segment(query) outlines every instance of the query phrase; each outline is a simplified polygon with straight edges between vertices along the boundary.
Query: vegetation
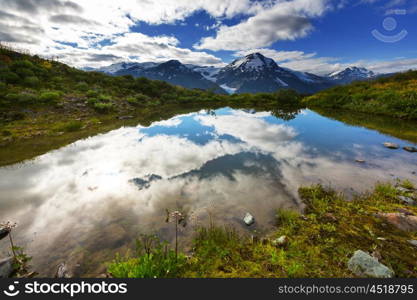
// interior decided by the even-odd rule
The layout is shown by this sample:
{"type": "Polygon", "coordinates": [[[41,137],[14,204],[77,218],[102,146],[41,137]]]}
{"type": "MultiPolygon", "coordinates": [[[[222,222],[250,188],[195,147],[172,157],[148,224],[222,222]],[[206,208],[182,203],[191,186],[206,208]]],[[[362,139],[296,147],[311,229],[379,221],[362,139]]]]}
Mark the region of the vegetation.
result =
{"type": "Polygon", "coordinates": [[[381,78],[374,81],[366,81],[356,82],[346,86],[340,86],[327,90],[306,98],[303,102],[309,107],[327,109],[344,109],[357,112],[386,115],[404,119],[417,119],[417,71],[409,71],[409,72],[397,74],[391,77],[381,78]]]}
{"type": "MultiPolygon", "coordinates": [[[[299,193],[306,206],[303,214],[293,211],[277,210],[277,229],[271,234],[262,238],[250,238],[230,228],[222,228],[214,226],[199,229],[193,241],[193,254],[185,261],[181,259],[176,268],[169,264],[169,269],[164,266],[166,262],[153,267],[155,272],[146,273],[148,277],[164,277],[171,270],[169,274],[173,277],[285,277],[354,277],[347,267],[347,262],[356,250],[363,250],[379,258],[380,262],[392,269],[398,277],[417,277],[417,254],[414,247],[407,240],[417,239],[417,232],[404,232],[385,222],[375,213],[388,212],[395,212],[406,209],[409,213],[417,214],[417,207],[404,206],[397,197],[405,194],[390,184],[381,184],[376,185],[374,191],[356,196],[352,201],[347,201],[344,196],[320,185],[300,189],[299,193]],[[274,241],[280,236],[285,236],[289,238],[285,244],[277,245],[274,241]]],[[[119,259],[110,264],[108,271],[116,277],[132,276],[136,273],[143,277],[144,272],[139,272],[139,268],[147,268],[149,262],[141,255],[119,259]],[[140,267],[142,260],[144,265],[140,267]]],[[[400,185],[414,188],[410,182],[404,182],[400,185]]],[[[156,263],[158,258],[151,262],[156,263]]]]}

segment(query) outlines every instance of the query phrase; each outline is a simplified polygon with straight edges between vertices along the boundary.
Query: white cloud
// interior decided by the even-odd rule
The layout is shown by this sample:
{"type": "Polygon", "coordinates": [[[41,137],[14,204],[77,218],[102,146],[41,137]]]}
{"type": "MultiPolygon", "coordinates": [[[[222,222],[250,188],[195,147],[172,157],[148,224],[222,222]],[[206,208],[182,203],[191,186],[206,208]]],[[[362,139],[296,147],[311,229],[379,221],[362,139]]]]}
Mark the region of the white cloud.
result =
{"type": "Polygon", "coordinates": [[[291,1],[278,1],[273,6],[265,8],[260,11],[255,15],[244,21],[234,26],[228,26],[224,25],[219,28],[215,37],[207,37],[202,39],[199,44],[195,45],[195,49],[226,50],[245,50],[249,49],[269,46],[275,42],[281,40],[292,40],[304,37],[314,29],[309,19],[321,16],[332,7],[329,0],[293,0],[291,1]]]}
{"type": "Polygon", "coordinates": [[[153,24],[162,24],[180,22],[198,10],[204,10],[215,18],[225,17],[229,18],[242,13],[248,14],[256,12],[260,4],[246,0],[215,0],[211,1],[193,0],[182,0],[178,1],[162,0],[155,1],[145,0],[125,0],[121,1],[107,0],[72,1],[62,0],[0,0],[0,5],[3,9],[0,13],[0,40],[18,48],[26,49],[36,54],[58,57],[64,62],[78,67],[89,66],[96,67],[123,60],[133,60],[140,61],[149,60],[178,59],[186,62],[210,65],[217,65],[222,62],[217,58],[204,52],[181,48],[178,41],[173,37],[151,37],[141,34],[135,34],[130,31],[130,27],[141,21],[153,24]],[[135,52],[122,51],[122,48],[127,49],[131,48],[135,52]],[[103,46],[110,41],[114,44],[103,46]],[[138,47],[141,42],[143,47],[138,47]]]}

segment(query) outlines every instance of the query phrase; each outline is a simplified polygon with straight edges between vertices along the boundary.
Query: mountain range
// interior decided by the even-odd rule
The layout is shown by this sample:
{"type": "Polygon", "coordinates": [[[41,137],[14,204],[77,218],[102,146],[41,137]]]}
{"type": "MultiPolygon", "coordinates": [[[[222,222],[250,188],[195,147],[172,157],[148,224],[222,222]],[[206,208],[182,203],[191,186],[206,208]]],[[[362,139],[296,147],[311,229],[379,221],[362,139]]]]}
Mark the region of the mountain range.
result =
{"type": "Polygon", "coordinates": [[[272,92],[282,89],[292,89],[304,94],[311,94],[338,85],[348,84],[354,81],[370,80],[379,76],[373,72],[364,68],[352,67],[325,76],[321,76],[306,72],[297,71],[281,67],[273,60],[259,53],[254,53],[241,58],[237,59],[225,67],[221,68],[183,64],[177,60],[172,60],[162,63],[149,62],[143,63],[119,63],[97,69],[87,69],[91,71],[103,72],[114,76],[127,75],[165,81],[172,84],[194,89],[212,90],[213,92],[222,94],[272,92]]]}

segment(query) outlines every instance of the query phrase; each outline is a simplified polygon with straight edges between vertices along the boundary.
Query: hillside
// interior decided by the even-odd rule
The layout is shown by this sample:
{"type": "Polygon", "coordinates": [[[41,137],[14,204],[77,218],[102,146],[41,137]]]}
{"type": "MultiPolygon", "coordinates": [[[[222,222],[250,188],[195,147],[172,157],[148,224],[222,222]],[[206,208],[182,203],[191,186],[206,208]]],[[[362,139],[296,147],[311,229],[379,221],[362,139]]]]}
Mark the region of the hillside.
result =
{"type": "Polygon", "coordinates": [[[304,103],[309,107],[315,108],[332,109],[343,109],[352,111],[391,116],[404,119],[417,119],[417,71],[410,71],[405,73],[400,73],[390,77],[382,78],[372,81],[355,82],[349,85],[335,87],[304,99],[304,103]]]}

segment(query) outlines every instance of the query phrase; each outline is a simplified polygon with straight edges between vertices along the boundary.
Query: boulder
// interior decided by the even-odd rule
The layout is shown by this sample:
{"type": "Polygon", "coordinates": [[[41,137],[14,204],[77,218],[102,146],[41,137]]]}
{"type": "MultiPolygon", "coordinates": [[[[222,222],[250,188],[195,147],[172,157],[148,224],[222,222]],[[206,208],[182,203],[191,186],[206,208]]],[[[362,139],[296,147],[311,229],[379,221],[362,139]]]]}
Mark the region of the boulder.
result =
{"type": "Polygon", "coordinates": [[[411,198],[403,196],[400,196],[398,197],[400,201],[407,205],[412,206],[416,206],[417,204],[417,202],[411,198]]]}
{"type": "Polygon", "coordinates": [[[413,231],[417,231],[417,216],[412,215],[408,215],[401,213],[378,213],[377,216],[385,220],[385,221],[401,230],[410,232],[413,231]]]}
{"type": "Polygon", "coordinates": [[[246,225],[249,226],[253,225],[255,223],[255,219],[250,213],[246,213],[246,214],[243,220],[246,225]]]}
{"type": "Polygon", "coordinates": [[[415,147],[410,147],[406,146],[408,147],[403,147],[404,150],[412,153],[416,153],[417,152],[417,148],[415,147]]]}
{"type": "Polygon", "coordinates": [[[386,148],[393,149],[399,149],[399,145],[394,143],[388,142],[387,142],[383,144],[386,148]]]}
{"type": "Polygon", "coordinates": [[[285,246],[283,245],[287,244],[288,240],[287,236],[282,236],[272,241],[272,245],[276,247],[285,246]]]}
{"type": "Polygon", "coordinates": [[[0,278],[9,278],[13,272],[13,257],[7,257],[9,258],[0,259],[0,278]]]}
{"type": "Polygon", "coordinates": [[[391,278],[394,276],[394,272],[386,266],[382,264],[374,257],[363,251],[359,250],[354,253],[354,254],[348,262],[348,269],[352,272],[357,276],[361,277],[384,278],[391,278]]]}
{"type": "Polygon", "coordinates": [[[409,240],[409,242],[408,240],[409,244],[413,245],[413,246],[417,247],[417,240],[409,240]]]}

